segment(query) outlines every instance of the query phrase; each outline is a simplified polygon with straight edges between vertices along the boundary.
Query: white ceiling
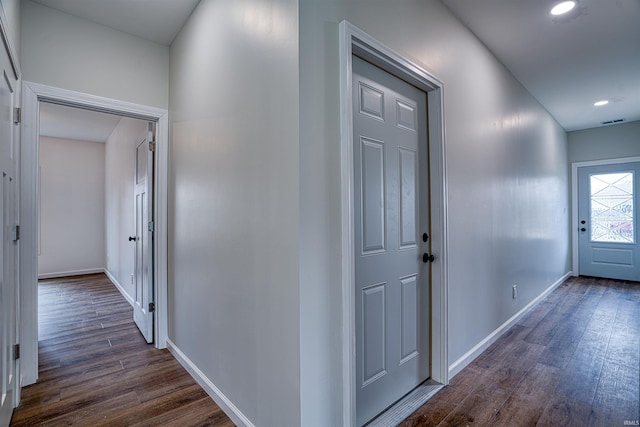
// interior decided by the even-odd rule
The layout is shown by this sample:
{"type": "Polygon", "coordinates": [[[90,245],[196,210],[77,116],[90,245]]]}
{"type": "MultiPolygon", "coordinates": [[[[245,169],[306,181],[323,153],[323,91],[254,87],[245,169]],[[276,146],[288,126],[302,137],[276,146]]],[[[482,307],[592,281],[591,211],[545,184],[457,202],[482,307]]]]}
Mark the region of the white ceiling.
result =
{"type": "Polygon", "coordinates": [[[67,0],[33,0],[38,3],[109,27],[127,33],[149,40],[162,45],[169,46],[197,5],[200,0],[67,0]]]}
{"type": "Polygon", "coordinates": [[[442,0],[445,5],[481,40],[567,131],[601,126],[602,122],[619,119],[629,121],[640,120],[640,0],[579,0],[576,9],[564,17],[552,18],[548,11],[558,0],[442,0]],[[594,107],[593,102],[607,98],[611,103],[602,107],[594,107]]]}
{"type": "MultiPolygon", "coordinates": [[[[627,121],[640,120],[640,0],[580,0],[575,12],[563,18],[552,18],[548,12],[556,0],[441,0],[482,41],[529,91],[559,122],[567,131],[602,126],[602,122],[621,119],[627,121]],[[594,107],[593,102],[606,98],[611,102],[605,107],[594,107]]],[[[169,46],[200,0],[34,0],[39,3],[164,45],[169,46]]]]}
{"type": "Polygon", "coordinates": [[[105,143],[119,122],[122,117],[110,114],[102,113],[54,104],[42,102],[40,104],[40,135],[44,136],[85,141],[105,143]]]}

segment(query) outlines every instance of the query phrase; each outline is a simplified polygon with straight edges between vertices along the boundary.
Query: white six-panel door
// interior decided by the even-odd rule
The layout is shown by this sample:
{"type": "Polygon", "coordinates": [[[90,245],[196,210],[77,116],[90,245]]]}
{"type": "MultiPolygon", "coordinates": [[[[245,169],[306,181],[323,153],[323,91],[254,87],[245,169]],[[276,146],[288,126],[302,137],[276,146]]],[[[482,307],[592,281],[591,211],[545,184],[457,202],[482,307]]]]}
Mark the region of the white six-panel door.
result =
{"type": "Polygon", "coordinates": [[[429,377],[430,350],[429,313],[430,284],[427,138],[426,126],[427,108],[426,93],[354,56],[353,61],[353,120],[355,249],[356,381],[356,416],[358,425],[363,425],[429,377]]]}
{"type": "Polygon", "coordinates": [[[151,128],[149,134],[136,148],[136,166],[134,196],[135,216],[135,271],[134,320],[147,342],[152,344],[154,337],[153,283],[154,285],[153,246],[154,231],[153,220],[153,176],[154,154],[149,148],[153,137],[153,124],[149,124],[151,128]]]}

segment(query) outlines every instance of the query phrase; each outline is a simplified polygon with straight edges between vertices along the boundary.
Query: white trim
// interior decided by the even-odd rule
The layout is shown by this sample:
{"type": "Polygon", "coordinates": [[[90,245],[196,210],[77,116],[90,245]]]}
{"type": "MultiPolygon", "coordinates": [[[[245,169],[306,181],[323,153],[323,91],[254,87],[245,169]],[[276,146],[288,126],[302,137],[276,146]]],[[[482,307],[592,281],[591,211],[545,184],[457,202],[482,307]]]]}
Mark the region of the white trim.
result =
{"type": "MultiPolygon", "coordinates": [[[[4,10],[4,7],[0,1],[0,35],[10,62],[11,70],[13,74],[7,82],[9,86],[13,86],[12,82],[8,81],[15,79],[16,86],[10,88],[13,93],[12,100],[12,109],[21,106],[21,81],[22,77],[19,59],[16,53],[14,42],[9,36],[8,30],[9,26],[4,10]]],[[[16,344],[21,345],[21,340],[20,331],[23,324],[23,316],[21,310],[20,262],[21,245],[18,241],[18,249],[15,253],[15,261],[18,267],[15,272],[15,276],[12,285],[14,294],[15,306],[12,315],[16,324],[12,326],[17,329],[18,333],[10,345],[16,344]]],[[[12,408],[17,408],[21,399],[21,391],[23,374],[22,361],[19,359],[14,362],[15,374],[13,400],[10,404],[12,408]]],[[[20,166],[18,163],[20,155],[18,153],[17,158],[14,154],[15,170],[15,181],[18,187],[15,194],[18,205],[14,207],[17,216],[16,220],[19,224],[20,209],[19,204],[20,197],[21,175],[20,166]]],[[[11,140],[10,144],[15,147],[20,147],[20,128],[13,123],[11,125],[11,140]]]]}
{"type": "Polygon", "coordinates": [[[36,382],[38,373],[38,318],[37,265],[38,243],[37,237],[38,169],[38,146],[32,142],[38,140],[39,126],[36,113],[30,113],[38,108],[37,94],[27,85],[23,83],[21,143],[20,210],[21,237],[20,252],[21,321],[20,341],[21,345],[21,386],[29,385],[36,382]],[[24,159],[31,159],[27,163],[24,159]]]}
{"type": "Polygon", "coordinates": [[[356,425],[355,336],[355,312],[353,290],[355,286],[353,181],[352,118],[352,55],[355,54],[426,92],[428,97],[429,146],[432,237],[432,250],[439,261],[432,265],[431,333],[432,365],[431,378],[442,384],[448,384],[449,377],[447,352],[448,346],[448,324],[447,207],[446,161],[444,125],[443,83],[420,66],[398,54],[347,21],[342,21],[339,26],[341,133],[341,172],[342,290],[343,399],[343,426],[356,425]]]}
{"type": "Polygon", "coordinates": [[[453,363],[449,368],[449,378],[451,379],[496,341],[533,308],[571,276],[571,270],[560,278],[526,306],[515,314],[475,346],[453,363]]]}
{"type": "Polygon", "coordinates": [[[157,118],[156,132],[155,181],[154,205],[155,219],[154,272],[156,288],[155,293],[155,328],[156,348],[166,348],[168,336],[168,263],[168,181],[169,173],[168,169],[169,147],[169,125],[168,114],[166,111],[157,118]]]}
{"type": "Polygon", "coordinates": [[[92,269],[74,270],[49,273],[38,274],[38,279],[47,279],[65,277],[84,275],[102,273],[106,273],[105,268],[94,268],[92,269]]]}
{"type": "Polygon", "coordinates": [[[165,349],[168,329],[167,290],[167,221],[168,137],[168,114],[166,110],[23,81],[23,115],[21,149],[20,220],[21,226],[20,271],[22,327],[21,332],[21,385],[27,385],[35,383],[38,374],[37,305],[37,238],[38,168],[39,126],[39,102],[44,101],[116,114],[139,119],[157,122],[156,151],[157,182],[156,233],[155,297],[156,301],[155,324],[155,347],[165,349]]]}
{"type": "Polygon", "coordinates": [[[579,256],[578,233],[579,228],[578,207],[578,168],[585,167],[627,163],[640,162],[640,156],[632,157],[609,159],[588,161],[572,162],[571,165],[571,194],[572,218],[571,225],[572,247],[572,267],[573,275],[577,276],[580,274],[579,269],[579,256]]]}
{"type": "Polygon", "coordinates": [[[134,305],[134,301],[133,297],[128,294],[125,290],[124,288],[119,282],[107,269],[103,269],[104,274],[105,274],[114,285],[129,304],[133,307],[134,305]]]}
{"type": "Polygon", "coordinates": [[[209,395],[216,403],[235,424],[239,426],[254,427],[254,425],[231,401],[220,389],[216,387],[214,383],[209,379],[206,376],[171,340],[167,338],[167,348],[169,351],[184,368],[209,395]]]}

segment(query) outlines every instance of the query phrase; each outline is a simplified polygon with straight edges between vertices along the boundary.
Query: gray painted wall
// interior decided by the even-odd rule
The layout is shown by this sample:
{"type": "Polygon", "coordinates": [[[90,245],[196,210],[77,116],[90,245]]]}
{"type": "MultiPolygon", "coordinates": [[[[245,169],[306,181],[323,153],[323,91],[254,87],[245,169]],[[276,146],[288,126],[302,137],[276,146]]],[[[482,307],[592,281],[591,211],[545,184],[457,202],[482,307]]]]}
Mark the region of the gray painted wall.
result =
{"type": "Polygon", "coordinates": [[[171,46],[170,117],[172,124],[171,170],[169,216],[169,339],[257,426],[299,426],[299,356],[298,241],[299,201],[297,0],[203,0],[171,46]]]}
{"type": "Polygon", "coordinates": [[[453,364],[507,320],[569,271],[568,165],[565,132],[478,40],[438,0],[389,2],[381,1],[330,1],[300,0],[300,236],[301,424],[307,426],[341,425],[344,397],[342,388],[341,303],[340,202],[338,22],[346,19],[401,54],[421,65],[444,81],[445,129],[446,135],[449,231],[449,365],[453,364]],[[518,284],[519,296],[515,305],[511,298],[512,284],[518,284]]]}
{"type": "Polygon", "coordinates": [[[438,2],[301,2],[299,64],[295,64],[295,28],[283,24],[283,17],[295,12],[295,4],[273,2],[263,9],[246,9],[244,3],[206,2],[202,3],[172,47],[170,100],[173,125],[172,242],[170,261],[171,339],[256,425],[342,425],[341,293],[339,128],[337,23],[345,18],[436,74],[445,83],[450,229],[450,364],[458,359],[569,271],[566,133],[493,56],[438,2]],[[256,375],[275,381],[272,385],[291,393],[267,392],[256,382],[256,375]],[[519,284],[518,302],[511,301],[511,285],[519,284]],[[297,124],[296,101],[300,106],[298,136],[289,133],[297,124]],[[260,371],[264,368],[279,371],[279,377],[260,371]],[[299,69],[299,101],[296,97],[297,65],[299,69]],[[299,277],[291,277],[292,267],[299,269],[299,277]],[[298,321],[291,304],[300,310],[298,321]],[[266,332],[271,340],[259,339],[266,332]]]}
{"type": "Polygon", "coordinates": [[[571,132],[568,133],[568,144],[569,162],[575,162],[610,159],[629,157],[640,156],[640,121],[631,122],[571,132]]]}
{"type": "Polygon", "coordinates": [[[21,31],[23,80],[51,86],[164,109],[168,109],[169,48],[64,13],[30,1],[26,0],[21,3],[22,7],[21,31]]]}

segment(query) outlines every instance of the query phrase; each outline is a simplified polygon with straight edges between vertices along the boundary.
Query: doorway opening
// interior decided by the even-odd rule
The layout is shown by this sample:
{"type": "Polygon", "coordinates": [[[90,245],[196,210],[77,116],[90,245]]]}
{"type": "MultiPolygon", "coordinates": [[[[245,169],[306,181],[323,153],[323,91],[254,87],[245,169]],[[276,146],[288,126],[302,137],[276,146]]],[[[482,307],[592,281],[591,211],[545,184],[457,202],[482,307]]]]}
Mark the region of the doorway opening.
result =
{"type": "MultiPolygon", "coordinates": [[[[20,270],[23,295],[21,303],[22,320],[21,339],[22,386],[35,383],[38,375],[38,302],[37,297],[39,238],[38,216],[40,176],[39,165],[41,113],[51,104],[102,113],[114,114],[120,117],[120,123],[150,122],[154,124],[155,154],[153,165],[156,172],[151,180],[156,194],[153,200],[152,224],[147,224],[150,229],[153,225],[155,237],[149,249],[156,261],[148,273],[153,275],[155,283],[153,294],[155,324],[153,330],[155,347],[166,348],[167,328],[167,272],[166,268],[167,244],[167,167],[168,145],[168,123],[166,110],[65,90],[23,81],[23,121],[21,165],[22,169],[20,214],[22,229],[20,254],[22,261],[20,270]]],[[[135,165],[136,145],[141,141],[134,141],[130,156],[130,165],[135,165]]],[[[150,135],[148,126],[145,134],[150,135]]],[[[124,244],[134,244],[130,240],[124,244]]]]}
{"type": "MultiPolygon", "coordinates": [[[[148,312],[149,297],[153,288],[151,244],[153,235],[147,225],[152,217],[153,187],[153,151],[149,151],[149,142],[154,140],[155,123],[137,119],[41,101],[39,106],[40,116],[39,128],[38,257],[38,279],[56,278],[99,273],[104,273],[133,307],[137,323],[147,342],[153,342],[153,312],[148,312]],[[146,204],[136,203],[135,199],[144,198],[146,204]],[[140,153],[138,147],[143,144],[147,151],[140,153]]],[[[40,326],[45,327],[41,319],[40,326]]]]}

